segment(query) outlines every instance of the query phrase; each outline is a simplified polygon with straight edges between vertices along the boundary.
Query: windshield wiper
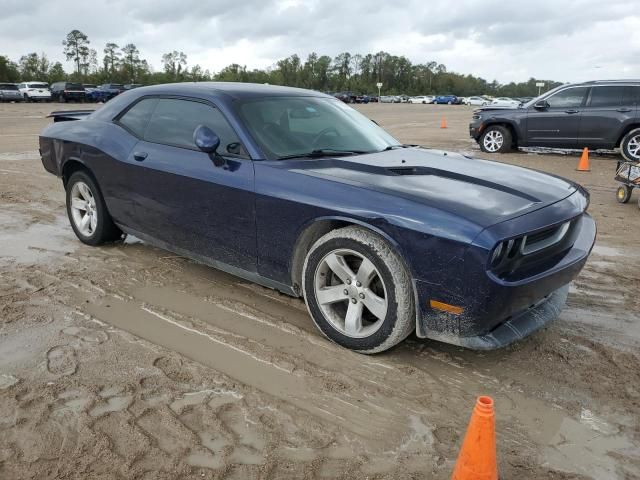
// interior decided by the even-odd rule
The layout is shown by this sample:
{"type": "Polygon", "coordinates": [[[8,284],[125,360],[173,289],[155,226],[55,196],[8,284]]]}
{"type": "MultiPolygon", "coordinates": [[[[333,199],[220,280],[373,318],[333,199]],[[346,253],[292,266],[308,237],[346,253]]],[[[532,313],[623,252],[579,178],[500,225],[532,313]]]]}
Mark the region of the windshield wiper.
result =
{"type": "Polygon", "coordinates": [[[278,159],[280,160],[298,158],[313,158],[330,157],[347,156],[365,154],[370,152],[359,150],[316,149],[310,152],[293,154],[279,157],[278,159]]]}

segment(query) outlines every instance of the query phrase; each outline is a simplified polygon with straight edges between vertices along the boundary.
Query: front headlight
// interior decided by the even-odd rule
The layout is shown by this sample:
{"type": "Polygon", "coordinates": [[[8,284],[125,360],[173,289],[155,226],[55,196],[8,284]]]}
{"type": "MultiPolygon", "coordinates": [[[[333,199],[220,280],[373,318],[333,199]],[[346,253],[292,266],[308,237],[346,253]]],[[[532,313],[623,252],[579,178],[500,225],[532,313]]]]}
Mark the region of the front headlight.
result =
{"type": "Polygon", "coordinates": [[[472,119],[475,120],[480,120],[481,118],[481,116],[477,114],[473,114],[475,115],[472,115],[472,119]]]}

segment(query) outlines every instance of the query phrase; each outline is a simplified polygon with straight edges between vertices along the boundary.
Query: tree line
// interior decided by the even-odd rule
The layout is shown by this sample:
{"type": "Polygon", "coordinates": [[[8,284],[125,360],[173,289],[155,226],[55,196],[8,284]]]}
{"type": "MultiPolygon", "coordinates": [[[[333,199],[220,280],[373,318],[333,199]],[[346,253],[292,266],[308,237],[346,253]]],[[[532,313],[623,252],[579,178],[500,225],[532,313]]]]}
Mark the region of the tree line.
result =
{"type": "Polygon", "coordinates": [[[545,90],[560,85],[560,82],[532,78],[525,82],[502,84],[494,80],[490,82],[480,77],[448,71],[444,64],[433,62],[414,64],[405,56],[397,56],[383,51],[363,55],[345,52],[333,57],[312,53],[304,60],[295,54],[280,60],[267,69],[250,69],[238,63],[231,64],[215,74],[197,64],[189,67],[186,54],[181,51],[167,52],[161,56],[162,71],[155,71],[133,42],[122,46],[109,41],[103,47],[101,60],[86,34],[78,30],[71,30],[62,42],[64,56],[75,66],[73,72],[66,72],[61,62],[51,63],[45,54],[31,53],[21,56],[17,63],[0,54],[0,81],[13,82],[36,80],[52,82],[65,80],[84,83],[133,83],[152,84],[187,81],[238,81],[293,86],[328,92],[348,91],[372,94],[378,93],[377,83],[383,83],[382,94],[454,94],[459,96],[484,95],[519,97],[537,95],[536,82],[545,82],[545,90]]]}

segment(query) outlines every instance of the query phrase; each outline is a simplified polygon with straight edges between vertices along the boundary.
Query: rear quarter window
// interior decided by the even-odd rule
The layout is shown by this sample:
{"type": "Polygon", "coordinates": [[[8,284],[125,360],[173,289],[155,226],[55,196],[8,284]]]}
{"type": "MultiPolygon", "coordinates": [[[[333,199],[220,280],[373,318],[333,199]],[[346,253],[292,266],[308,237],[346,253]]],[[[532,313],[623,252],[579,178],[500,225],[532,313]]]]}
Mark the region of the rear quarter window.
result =
{"type": "Polygon", "coordinates": [[[591,93],[590,107],[616,107],[621,106],[626,88],[625,86],[593,86],[591,93]]]}
{"type": "Polygon", "coordinates": [[[158,98],[147,98],[136,103],[123,114],[116,122],[119,123],[139,138],[144,138],[146,128],[158,102],[158,98]]]}

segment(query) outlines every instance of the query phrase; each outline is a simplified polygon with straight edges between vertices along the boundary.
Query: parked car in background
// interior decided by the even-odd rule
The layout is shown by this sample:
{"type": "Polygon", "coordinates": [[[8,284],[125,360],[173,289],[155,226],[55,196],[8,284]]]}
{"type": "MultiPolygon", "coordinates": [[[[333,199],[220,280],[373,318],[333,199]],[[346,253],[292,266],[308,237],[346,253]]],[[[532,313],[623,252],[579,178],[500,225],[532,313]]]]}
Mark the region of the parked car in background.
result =
{"type": "Polygon", "coordinates": [[[23,97],[24,101],[51,101],[51,93],[49,89],[49,84],[45,82],[39,82],[34,81],[30,82],[24,82],[18,85],[18,88],[23,97]]]}
{"type": "Polygon", "coordinates": [[[25,100],[19,89],[17,85],[12,83],[0,83],[0,102],[19,102],[25,100]]]}
{"type": "Polygon", "coordinates": [[[382,103],[394,103],[395,96],[380,96],[379,98],[379,102],[382,103]]]}
{"type": "Polygon", "coordinates": [[[458,97],[454,95],[445,95],[441,96],[437,96],[434,101],[435,104],[450,104],[448,105],[456,104],[458,100],[458,97]]]}
{"type": "Polygon", "coordinates": [[[63,103],[71,101],[82,102],[86,101],[86,92],[83,85],[79,83],[67,82],[56,82],[51,85],[51,96],[53,100],[63,103]]]}
{"type": "Polygon", "coordinates": [[[495,106],[512,107],[514,108],[519,106],[522,103],[518,100],[507,97],[498,97],[491,102],[491,105],[495,106]]]}
{"type": "Polygon", "coordinates": [[[550,91],[518,108],[507,108],[491,105],[475,110],[469,127],[471,137],[477,141],[484,152],[503,153],[517,147],[544,147],[568,149],[611,149],[618,148],[625,159],[635,162],[640,162],[640,113],[637,108],[640,103],[640,81],[596,81],[564,85],[550,91]]]}
{"type": "Polygon", "coordinates": [[[337,98],[347,104],[354,103],[355,99],[356,96],[351,92],[338,92],[333,94],[334,97],[337,98]]]}
{"type": "Polygon", "coordinates": [[[122,238],[123,233],[305,301],[313,322],[326,337],[347,348],[370,354],[388,349],[413,334],[476,349],[494,349],[521,339],[555,319],[566,301],[570,283],[584,266],[596,238],[595,222],[587,212],[589,193],[570,180],[515,166],[402,144],[369,119],[334,98],[314,91],[275,86],[239,83],[182,83],[141,88],[117,97],[96,111],[53,112],[54,120],[38,137],[43,168],[61,178],[70,225],[80,242],[93,246],[122,238]]]}
{"type": "Polygon", "coordinates": [[[418,104],[425,104],[430,103],[427,98],[426,96],[416,96],[414,97],[410,97],[409,99],[409,103],[418,104]]]}
{"type": "Polygon", "coordinates": [[[119,94],[124,91],[124,86],[121,84],[104,84],[97,87],[93,88],[86,89],[86,95],[88,100],[94,102],[106,102],[119,94]]]}
{"type": "Polygon", "coordinates": [[[354,102],[354,103],[361,104],[367,104],[370,102],[370,98],[368,95],[360,94],[358,95],[356,95],[354,102]]]}
{"type": "Polygon", "coordinates": [[[144,86],[143,84],[125,84],[124,86],[124,90],[129,90],[137,88],[144,86]]]}
{"type": "Polygon", "coordinates": [[[486,99],[482,97],[478,96],[471,96],[473,97],[468,97],[466,98],[464,103],[467,105],[480,106],[488,105],[489,101],[486,99]]]}
{"type": "Polygon", "coordinates": [[[369,95],[369,99],[370,103],[378,103],[379,101],[379,97],[376,95],[369,95]]]}

